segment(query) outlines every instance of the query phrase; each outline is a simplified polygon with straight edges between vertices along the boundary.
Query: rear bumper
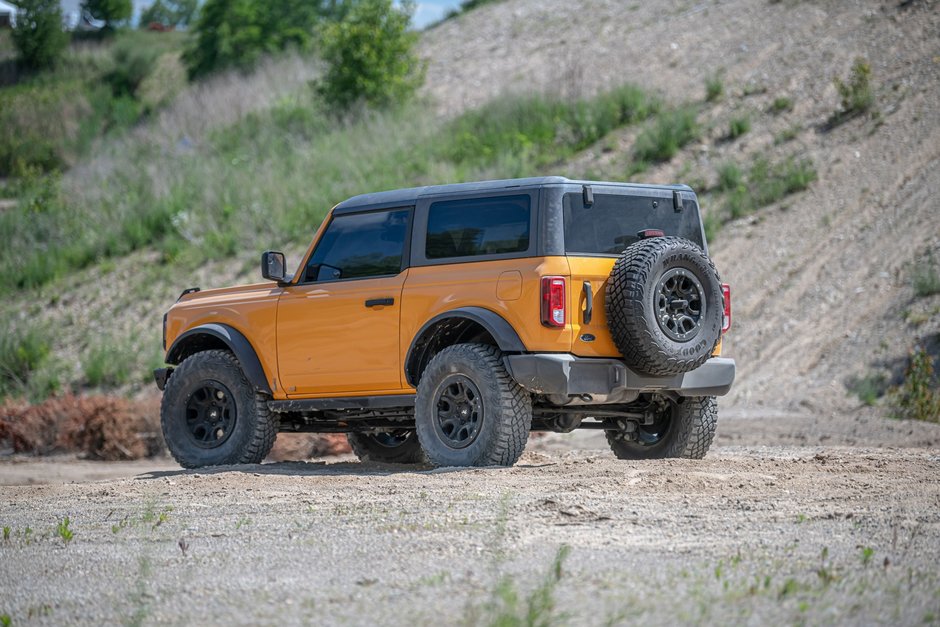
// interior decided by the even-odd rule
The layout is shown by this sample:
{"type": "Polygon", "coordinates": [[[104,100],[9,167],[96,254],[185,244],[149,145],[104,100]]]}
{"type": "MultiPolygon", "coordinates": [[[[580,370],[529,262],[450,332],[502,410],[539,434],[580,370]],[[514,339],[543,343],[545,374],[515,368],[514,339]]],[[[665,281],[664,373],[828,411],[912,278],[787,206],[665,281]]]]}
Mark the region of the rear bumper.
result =
{"type": "Polygon", "coordinates": [[[619,396],[626,392],[655,392],[670,391],[682,396],[721,396],[727,394],[733,384],[736,369],[734,359],[713,357],[696,369],[682,374],[663,376],[650,376],[633,372],[620,360],[580,357],[569,354],[522,354],[506,356],[506,361],[510,373],[519,385],[531,392],[545,395],[576,396],[580,395],[619,396]]]}

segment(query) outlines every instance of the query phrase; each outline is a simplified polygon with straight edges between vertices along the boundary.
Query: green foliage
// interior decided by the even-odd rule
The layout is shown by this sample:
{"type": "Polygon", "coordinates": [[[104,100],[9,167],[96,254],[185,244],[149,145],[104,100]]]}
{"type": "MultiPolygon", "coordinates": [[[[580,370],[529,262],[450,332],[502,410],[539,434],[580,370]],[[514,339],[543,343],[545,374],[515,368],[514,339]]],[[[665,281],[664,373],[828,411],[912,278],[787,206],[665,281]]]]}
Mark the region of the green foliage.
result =
{"type": "Polygon", "coordinates": [[[490,613],[487,623],[495,627],[547,627],[558,623],[560,618],[555,612],[555,591],[563,576],[563,564],[572,549],[569,545],[562,545],[557,552],[550,568],[543,578],[542,582],[523,599],[520,598],[514,581],[508,577],[502,578],[494,591],[494,600],[489,607],[490,613]]]}
{"type": "Polygon", "coordinates": [[[895,395],[894,416],[900,419],[908,419],[935,422],[940,422],[940,391],[934,376],[933,360],[925,348],[918,346],[911,351],[903,382],[895,395]]]}
{"type": "Polygon", "coordinates": [[[151,46],[142,46],[136,38],[125,38],[115,43],[112,49],[113,69],[105,77],[117,97],[125,96],[134,97],[143,81],[152,73],[161,52],[156,48],[151,46]]]}
{"type": "Polygon", "coordinates": [[[353,5],[347,16],[342,20],[327,24],[323,30],[321,54],[328,67],[319,90],[329,106],[343,110],[356,103],[380,107],[400,104],[409,99],[424,81],[424,67],[414,51],[417,34],[409,29],[414,4],[406,1],[400,8],[393,5],[392,0],[361,0],[353,5]]]}
{"type": "Polygon", "coordinates": [[[192,23],[198,11],[198,0],[157,0],[143,11],[140,18],[140,28],[146,28],[153,24],[159,24],[167,28],[185,27],[192,23]]]}
{"type": "Polygon", "coordinates": [[[889,388],[889,382],[887,376],[883,373],[880,372],[868,374],[860,377],[854,377],[848,381],[847,386],[848,390],[852,393],[864,404],[868,406],[874,406],[880,398],[886,394],[889,388]]]}
{"type": "Polygon", "coordinates": [[[938,269],[938,263],[932,255],[928,255],[922,262],[918,263],[914,270],[912,277],[912,283],[916,296],[923,298],[935,295],[940,293],[940,269],[938,269]]]}
{"type": "Polygon", "coordinates": [[[133,369],[134,359],[133,352],[127,347],[109,341],[94,346],[86,353],[82,363],[85,380],[91,387],[116,387],[125,383],[129,380],[133,369]]]}
{"type": "Polygon", "coordinates": [[[859,57],[854,61],[849,79],[845,81],[839,78],[835,79],[834,83],[841,99],[841,114],[848,116],[859,114],[866,112],[871,108],[874,102],[874,96],[871,86],[871,66],[864,58],[859,57]]]}
{"type": "Polygon", "coordinates": [[[640,89],[629,84],[589,99],[571,102],[554,96],[533,95],[502,98],[464,114],[451,123],[447,129],[449,137],[441,142],[441,150],[445,157],[453,162],[480,165],[492,162],[502,155],[510,154],[534,161],[538,165],[548,165],[592,144],[616,128],[643,120],[659,108],[659,104],[640,89]]]}
{"type": "Polygon", "coordinates": [[[720,99],[724,91],[724,85],[720,73],[716,73],[705,79],[706,99],[707,102],[714,102],[720,99]]]}
{"type": "Polygon", "coordinates": [[[0,398],[11,396],[40,396],[52,391],[56,386],[45,380],[42,374],[50,355],[50,344],[44,331],[39,327],[26,324],[14,326],[7,322],[0,331],[0,398]]]}
{"type": "Polygon", "coordinates": [[[728,138],[732,140],[737,138],[749,132],[751,128],[751,124],[750,117],[746,114],[732,118],[729,125],[728,138]]]}
{"type": "Polygon", "coordinates": [[[684,146],[699,137],[700,132],[695,109],[690,106],[661,113],[653,124],[645,128],[637,138],[634,147],[634,158],[640,162],[653,162],[668,161],[684,146]]]}
{"type": "Polygon", "coordinates": [[[770,111],[775,114],[777,114],[792,110],[793,106],[793,101],[788,97],[782,96],[774,99],[770,106],[770,111]]]}
{"type": "Polygon", "coordinates": [[[734,219],[753,212],[762,207],[773,203],[792,193],[804,190],[818,177],[810,160],[797,161],[791,158],[776,164],[771,164],[768,160],[761,158],[755,161],[748,173],[746,185],[740,185],[731,191],[727,203],[731,218],[734,219]]]}
{"type": "Polygon", "coordinates": [[[68,44],[68,35],[62,29],[62,14],[59,0],[17,0],[18,18],[12,35],[14,44],[18,50],[20,62],[29,69],[42,69],[53,67],[68,44]]]}
{"type": "Polygon", "coordinates": [[[717,186],[720,191],[730,191],[735,190],[743,184],[744,179],[744,175],[739,166],[729,161],[718,168],[718,182],[717,186]]]}
{"type": "Polygon", "coordinates": [[[184,56],[191,78],[202,76],[226,67],[251,68],[263,55],[278,52],[290,47],[306,50],[311,47],[314,29],[322,18],[341,14],[343,8],[339,3],[327,1],[290,0],[268,3],[257,0],[207,0],[200,10],[194,29],[196,35],[192,47],[187,50],[184,56]]]}
{"type": "Polygon", "coordinates": [[[70,520],[68,516],[65,516],[57,525],[55,532],[63,541],[66,545],[72,541],[74,534],[70,527],[70,520]]]}
{"type": "Polygon", "coordinates": [[[131,17],[133,8],[131,0],[84,0],[82,7],[86,11],[95,19],[106,21],[106,28],[114,28],[116,24],[127,20],[131,17]]]}

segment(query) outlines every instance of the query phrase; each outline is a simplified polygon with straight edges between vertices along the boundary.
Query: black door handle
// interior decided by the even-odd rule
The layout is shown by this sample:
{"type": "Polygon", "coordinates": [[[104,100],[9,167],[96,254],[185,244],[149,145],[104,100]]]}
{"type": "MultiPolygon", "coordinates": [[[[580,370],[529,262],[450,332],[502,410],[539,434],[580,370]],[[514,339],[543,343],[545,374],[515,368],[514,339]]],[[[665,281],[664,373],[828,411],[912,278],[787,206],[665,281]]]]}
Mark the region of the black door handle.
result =
{"type": "Polygon", "coordinates": [[[583,316],[583,320],[584,324],[588,324],[591,322],[593,314],[593,295],[591,281],[583,281],[583,289],[585,296],[585,308],[583,316]]]}
{"type": "Polygon", "coordinates": [[[394,304],[394,298],[388,297],[386,298],[369,299],[365,301],[365,306],[367,307],[386,306],[390,306],[394,304]]]}

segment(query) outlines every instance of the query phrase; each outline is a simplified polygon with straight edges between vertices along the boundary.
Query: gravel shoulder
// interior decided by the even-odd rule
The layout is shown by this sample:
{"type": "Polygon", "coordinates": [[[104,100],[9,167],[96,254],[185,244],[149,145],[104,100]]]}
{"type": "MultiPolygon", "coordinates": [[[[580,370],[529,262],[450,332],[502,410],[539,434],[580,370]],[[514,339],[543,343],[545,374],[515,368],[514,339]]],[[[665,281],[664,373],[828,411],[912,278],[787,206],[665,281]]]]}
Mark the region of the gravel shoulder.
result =
{"type": "MultiPolygon", "coordinates": [[[[615,460],[595,434],[552,435],[535,441],[515,468],[505,469],[432,469],[357,463],[348,458],[183,471],[161,461],[150,468],[110,465],[127,476],[74,483],[0,487],[0,525],[10,527],[10,537],[0,542],[0,611],[18,624],[125,623],[294,624],[491,624],[503,615],[533,612],[539,617],[572,624],[778,623],[783,622],[917,624],[940,622],[940,454],[920,441],[940,433],[933,425],[893,424],[924,431],[883,445],[873,440],[853,447],[832,436],[840,444],[760,445],[747,436],[756,426],[781,424],[787,416],[726,419],[715,451],[702,461],[627,462],[615,460]],[[73,538],[67,544],[55,528],[67,515],[73,538]]],[[[0,476],[20,465],[0,463],[0,476]]]]}

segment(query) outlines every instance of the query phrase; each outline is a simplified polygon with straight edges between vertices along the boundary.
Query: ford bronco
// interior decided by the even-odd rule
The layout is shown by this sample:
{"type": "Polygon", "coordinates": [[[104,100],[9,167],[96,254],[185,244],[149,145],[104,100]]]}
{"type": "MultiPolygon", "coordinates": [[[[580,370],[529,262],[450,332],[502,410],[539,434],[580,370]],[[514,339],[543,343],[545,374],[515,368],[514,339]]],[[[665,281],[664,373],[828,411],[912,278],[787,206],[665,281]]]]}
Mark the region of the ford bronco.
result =
{"type": "Polygon", "coordinates": [[[708,253],[698,201],[692,188],[572,180],[549,177],[422,187],[358,195],[335,206],[319,228],[296,271],[289,275],[283,253],[266,251],[261,258],[262,283],[212,290],[187,289],[163,318],[166,367],[153,373],[163,394],[160,423],[171,454],[184,467],[261,462],[280,431],[346,433],[353,451],[363,460],[448,466],[513,465],[522,453],[531,430],[569,432],[578,428],[601,429],[618,458],[704,457],[715,435],[718,396],[728,393],[735,375],[735,361],[721,356],[721,337],[731,324],[730,289],[721,282],[708,253]]]}

